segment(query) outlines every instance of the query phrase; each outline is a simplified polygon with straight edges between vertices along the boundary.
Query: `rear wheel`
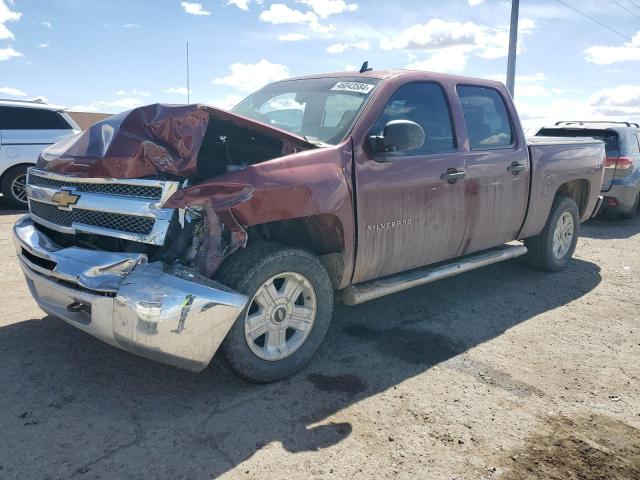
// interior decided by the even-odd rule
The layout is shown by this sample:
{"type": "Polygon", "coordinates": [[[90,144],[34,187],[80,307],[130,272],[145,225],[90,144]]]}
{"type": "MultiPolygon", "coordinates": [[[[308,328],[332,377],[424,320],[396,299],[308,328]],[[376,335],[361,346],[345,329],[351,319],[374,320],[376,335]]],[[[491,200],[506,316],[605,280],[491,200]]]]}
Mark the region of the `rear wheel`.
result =
{"type": "Polygon", "coordinates": [[[571,259],[576,247],[579,230],[579,212],[577,206],[573,200],[567,197],[558,195],[554,200],[550,213],[544,228],[538,236],[525,239],[525,245],[528,249],[527,259],[532,266],[538,269],[548,271],[557,271],[563,269],[571,259]]]}
{"type": "Polygon", "coordinates": [[[3,176],[0,188],[4,198],[5,204],[13,208],[28,208],[26,187],[27,165],[18,165],[7,170],[3,176]]]}
{"type": "Polygon", "coordinates": [[[229,332],[220,351],[232,369],[240,376],[250,381],[264,383],[281,379],[294,373],[303,367],[314,356],[326,333],[331,319],[333,307],[333,290],[327,273],[320,261],[312,254],[304,250],[265,242],[257,242],[231,256],[222,266],[217,276],[220,282],[248,296],[250,300],[229,332]]]}

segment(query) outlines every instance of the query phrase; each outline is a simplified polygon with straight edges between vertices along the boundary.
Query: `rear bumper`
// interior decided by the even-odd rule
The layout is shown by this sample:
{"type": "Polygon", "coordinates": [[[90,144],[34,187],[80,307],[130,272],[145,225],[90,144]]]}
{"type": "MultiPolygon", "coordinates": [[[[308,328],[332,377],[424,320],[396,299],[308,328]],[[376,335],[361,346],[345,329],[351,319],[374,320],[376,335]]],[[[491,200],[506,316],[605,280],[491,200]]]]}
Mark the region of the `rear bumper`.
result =
{"type": "Polygon", "coordinates": [[[625,213],[629,213],[633,208],[640,189],[640,185],[636,183],[626,183],[615,183],[605,192],[601,192],[604,196],[604,200],[603,204],[605,209],[611,210],[616,212],[625,213]],[[615,201],[615,205],[610,205],[609,198],[614,199],[615,201]]]}
{"type": "Polygon", "coordinates": [[[19,261],[34,299],[44,311],[111,345],[142,356],[178,367],[200,372],[207,366],[247,301],[245,296],[185,269],[171,268],[160,262],[147,263],[144,254],[114,253],[89,250],[75,247],[63,248],[54,243],[36,227],[27,215],[14,224],[14,237],[19,261]]]}

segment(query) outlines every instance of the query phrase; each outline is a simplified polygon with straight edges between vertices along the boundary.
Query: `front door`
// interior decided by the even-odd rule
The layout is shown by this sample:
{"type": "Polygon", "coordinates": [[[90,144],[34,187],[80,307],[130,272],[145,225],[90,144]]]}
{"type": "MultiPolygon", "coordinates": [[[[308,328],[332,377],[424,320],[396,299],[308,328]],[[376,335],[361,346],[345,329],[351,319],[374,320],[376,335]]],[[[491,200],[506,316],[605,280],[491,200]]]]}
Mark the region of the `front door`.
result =
{"type": "Polygon", "coordinates": [[[456,179],[455,172],[464,172],[464,159],[457,149],[450,111],[442,86],[434,82],[417,82],[401,86],[391,97],[371,131],[371,135],[381,135],[387,122],[394,120],[409,120],[421,125],[425,132],[425,144],[418,149],[391,153],[380,156],[374,154],[370,148],[355,148],[358,235],[358,246],[354,282],[360,282],[456,257],[464,241],[465,221],[465,184],[463,179],[456,179]]]}

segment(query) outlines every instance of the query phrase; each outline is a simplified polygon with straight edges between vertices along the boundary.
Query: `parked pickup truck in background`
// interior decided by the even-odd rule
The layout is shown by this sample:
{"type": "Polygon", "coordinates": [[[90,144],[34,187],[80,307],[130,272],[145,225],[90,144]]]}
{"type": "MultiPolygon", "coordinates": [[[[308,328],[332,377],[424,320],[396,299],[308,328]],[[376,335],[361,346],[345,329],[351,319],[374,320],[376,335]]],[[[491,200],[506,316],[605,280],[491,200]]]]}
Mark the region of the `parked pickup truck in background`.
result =
{"type": "Polygon", "coordinates": [[[5,204],[11,207],[23,209],[27,207],[27,198],[25,185],[27,168],[35,165],[41,150],[45,147],[65,138],[78,133],[80,129],[69,114],[56,107],[40,101],[6,100],[0,98],[0,190],[3,196],[5,204]]]}
{"type": "Polygon", "coordinates": [[[254,93],[229,112],[202,105],[150,105],[110,117],[77,136],[45,149],[28,176],[29,213],[13,227],[19,260],[32,294],[43,310],[115,346],[146,357],[195,371],[205,368],[218,348],[239,376],[263,383],[282,378],[303,367],[318,349],[331,320],[335,295],[346,304],[358,303],[492,263],[526,254],[531,265],[552,272],[563,268],[574,254],[580,223],[590,217],[598,205],[605,159],[602,140],[540,137],[526,141],[507,89],[499,82],[413,71],[371,71],[310,76],[273,83],[254,93]]]}
{"type": "Polygon", "coordinates": [[[638,124],[626,122],[582,121],[557,122],[554,127],[544,127],[538,131],[537,136],[573,137],[590,137],[604,141],[607,156],[602,189],[604,212],[614,218],[620,217],[631,218],[637,213],[640,202],[640,129],[638,124]]]}

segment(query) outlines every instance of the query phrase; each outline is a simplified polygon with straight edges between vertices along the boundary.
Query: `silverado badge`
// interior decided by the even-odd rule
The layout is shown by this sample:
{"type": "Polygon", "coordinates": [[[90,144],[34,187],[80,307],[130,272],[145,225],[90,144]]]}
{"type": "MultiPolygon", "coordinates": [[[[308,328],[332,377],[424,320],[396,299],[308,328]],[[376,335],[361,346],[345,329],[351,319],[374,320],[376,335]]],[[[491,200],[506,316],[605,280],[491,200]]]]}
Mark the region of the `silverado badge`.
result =
{"type": "Polygon", "coordinates": [[[74,194],[67,190],[61,190],[57,192],[51,197],[53,202],[58,205],[58,208],[67,208],[71,205],[75,205],[81,196],[74,194]]]}

